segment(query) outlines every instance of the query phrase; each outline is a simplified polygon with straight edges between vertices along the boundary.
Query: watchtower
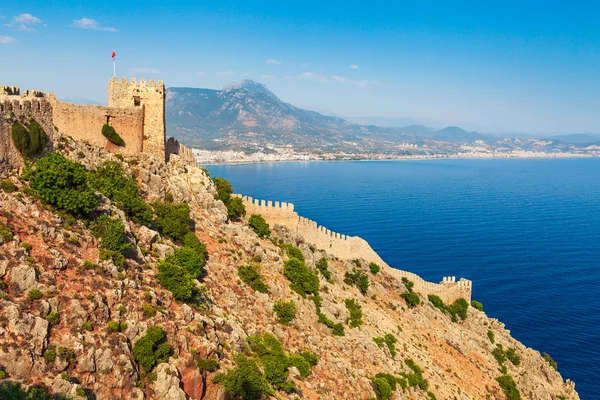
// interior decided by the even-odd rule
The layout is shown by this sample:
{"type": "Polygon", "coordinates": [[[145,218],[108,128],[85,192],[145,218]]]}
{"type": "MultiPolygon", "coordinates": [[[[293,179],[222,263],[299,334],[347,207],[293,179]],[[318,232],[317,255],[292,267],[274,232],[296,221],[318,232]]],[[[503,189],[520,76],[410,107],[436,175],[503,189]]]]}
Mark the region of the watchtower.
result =
{"type": "Polygon", "coordinates": [[[108,90],[108,107],[131,108],[135,108],[142,107],[144,112],[143,137],[143,148],[142,152],[158,157],[165,158],[165,142],[166,138],[165,119],[165,87],[162,80],[155,82],[153,79],[148,82],[142,78],[138,83],[135,78],[128,81],[124,78],[119,80],[115,77],[109,81],[108,90]]]}

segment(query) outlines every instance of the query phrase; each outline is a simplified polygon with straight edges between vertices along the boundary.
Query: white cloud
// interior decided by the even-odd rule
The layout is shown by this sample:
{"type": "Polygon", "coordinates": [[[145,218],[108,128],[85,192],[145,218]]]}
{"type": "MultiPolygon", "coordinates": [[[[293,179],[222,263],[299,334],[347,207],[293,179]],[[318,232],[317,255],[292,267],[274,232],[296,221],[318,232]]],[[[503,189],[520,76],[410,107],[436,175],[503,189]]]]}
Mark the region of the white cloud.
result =
{"type": "Polygon", "coordinates": [[[96,20],[83,17],[78,20],[74,20],[71,26],[76,28],[92,30],[101,31],[113,32],[117,32],[117,28],[108,27],[104,27],[99,24],[96,20]]]}
{"type": "Polygon", "coordinates": [[[301,67],[306,68],[310,66],[312,66],[312,64],[310,63],[304,63],[300,64],[301,67]]]}
{"type": "Polygon", "coordinates": [[[24,13],[14,17],[13,18],[11,22],[11,25],[15,24],[20,24],[31,25],[38,24],[42,22],[41,19],[38,18],[28,13],[24,13]]]}
{"type": "Polygon", "coordinates": [[[7,36],[0,36],[0,44],[9,44],[16,43],[16,41],[14,38],[7,36]]]}
{"type": "Polygon", "coordinates": [[[279,61],[275,59],[269,59],[265,61],[266,64],[273,65],[277,65],[281,64],[281,61],[279,61]]]}
{"type": "Polygon", "coordinates": [[[230,76],[234,75],[234,72],[232,71],[220,71],[222,72],[217,72],[216,75],[219,76],[230,76]]]}
{"type": "Polygon", "coordinates": [[[269,75],[262,75],[261,78],[267,80],[276,80],[277,78],[275,76],[269,75]]]}
{"type": "Polygon", "coordinates": [[[206,73],[204,72],[197,72],[196,75],[199,76],[206,76],[206,73]]]}
{"type": "Polygon", "coordinates": [[[136,75],[159,75],[160,71],[155,69],[142,67],[143,68],[133,68],[129,69],[129,72],[136,75]]]}
{"type": "Polygon", "coordinates": [[[30,32],[34,32],[37,31],[33,28],[31,28],[24,24],[22,24],[16,29],[19,31],[30,32]]]}
{"type": "Polygon", "coordinates": [[[353,70],[358,70],[359,68],[359,66],[354,64],[352,66],[351,64],[349,68],[353,70]]]}
{"type": "Polygon", "coordinates": [[[340,83],[353,85],[360,88],[364,88],[370,83],[366,80],[361,81],[346,79],[347,78],[340,76],[334,75],[330,78],[333,80],[340,83]]]}
{"type": "Polygon", "coordinates": [[[316,73],[309,72],[305,72],[298,76],[298,79],[302,79],[315,80],[319,82],[328,82],[329,80],[325,75],[316,73]]]}

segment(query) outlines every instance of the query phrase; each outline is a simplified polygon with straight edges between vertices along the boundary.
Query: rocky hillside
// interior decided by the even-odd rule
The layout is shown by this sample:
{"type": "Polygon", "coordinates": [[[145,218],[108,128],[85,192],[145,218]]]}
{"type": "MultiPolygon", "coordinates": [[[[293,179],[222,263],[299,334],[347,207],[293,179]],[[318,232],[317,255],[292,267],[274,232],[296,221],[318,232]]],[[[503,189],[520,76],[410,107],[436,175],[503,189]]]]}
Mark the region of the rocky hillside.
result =
{"type": "Polygon", "coordinates": [[[400,282],[383,269],[359,260],[338,260],[303,243],[303,239],[279,226],[266,227],[258,217],[240,216],[226,182],[210,179],[204,171],[173,156],[168,164],[146,157],[130,160],[55,134],[52,140],[60,156],[45,156],[29,170],[13,172],[0,191],[0,398],[23,398],[25,390],[76,399],[256,399],[264,397],[287,399],[579,399],[572,383],[565,382],[546,357],[514,340],[503,324],[468,304],[446,305],[413,292],[410,281],[400,282]]]}

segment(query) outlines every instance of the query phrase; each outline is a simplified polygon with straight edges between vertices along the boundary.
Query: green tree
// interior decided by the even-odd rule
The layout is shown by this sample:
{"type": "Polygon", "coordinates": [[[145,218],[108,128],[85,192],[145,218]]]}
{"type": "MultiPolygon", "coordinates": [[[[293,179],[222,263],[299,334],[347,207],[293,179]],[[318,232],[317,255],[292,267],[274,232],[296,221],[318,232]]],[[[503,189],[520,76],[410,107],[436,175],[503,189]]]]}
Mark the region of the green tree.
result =
{"type": "Polygon", "coordinates": [[[184,246],[193,249],[198,255],[202,260],[205,260],[206,248],[205,244],[201,242],[194,232],[189,232],[184,235],[184,246]]]}
{"type": "Polygon", "coordinates": [[[316,274],[308,268],[304,262],[295,258],[291,258],[284,263],[284,269],[283,274],[291,283],[290,287],[302,296],[304,297],[308,294],[317,294],[319,290],[319,280],[316,274]]]}
{"type": "Polygon", "coordinates": [[[133,347],[132,352],[135,360],[142,368],[146,374],[152,371],[153,368],[158,364],[167,361],[172,352],[172,348],[166,341],[166,337],[161,326],[149,327],[146,334],[136,341],[133,347]]]}
{"type": "Polygon", "coordinates": [[[185,235],[191,231],[190,209],[188,204],[183,203],[171,204],[157,202],[153,204],[157,218],[156,222],[162,234],[169,237],[177,243],[181,243],[184,241],[185,235]]]}
{"type": "Polygon", "coordinates": [[[349,323],[350,327],[355,328],[360,326],[363,324],[362,317],[362,306],[357,302],[353,299],[346,299],[345,304],[350,314],[349,323]]]}
{"type": "Polygon", "coordinates": [[[316,266],[317,268],[325,278],[328,282],[332,283],[332,277],[331,273],[328,268],[328,263],[327,258],[323,257],[317,262],[316,266]]]}
{"type": "Polygon", "coordinates": [[[277,315],[279,322],[283,324],[287,324],[292,321],[295,317],[297,312],[297,308],[295,302],[292,300],[287,302],[280,300],[275,303],[273,307],[273,312],[277,315]]]}
{"type": "Polygon", "coordinates": [[[495,379],[503,390],[507,400],[521,400],[520,393],[512,376],[505,374],[495,379]]]}
{"type": "Polygon", "coordinates": [[[174,254],[178,264],[183,267],[190,274],[192,278],[196,279],[200,277],[203,270],[204,260],[194,249],[187,247],[182,247],[177,249],[176,249],[174,254]]]}
{"type": "Polygon", "coordinates": [[[383,377],[376,377],[371,379],[373,389],[375,393],[378,400],[387,400],[392,398],[392,394],[393,392],[389,384],[388,380],[383,377]]]}
{"type": "Polygon", "coordinates": [[[232,197],[229,203],[226,205],[228,213],[228,217],[233,220],[238,220],[242,217],[245,216],[246,212],[245,207],[241,198],[237,197],[232,197]]]}
{"type": "Polygon", "coordinates": [[[379,269],[381,269],[379,265],[373,262],[372,261],[369,265],[369,270],[370,268],[371,273],[376,274],[381,270],[379,269]]]}
{"type": "Polygon", "coordinates": [[[86,169],[80,164],[72,161],[57,153],[51,153],[39,160],[31,174],[30,184],[33,190],[47,203],[77,215],[87,215],[97,206],[98,201],[88,183],[86,169]]]}
{"type": "Polygon", "coordinates": [[[223,202],[226,206],[230,200],[233,193],[233,189],[231,183],[227,180],[216,176],[213,180],[217,193],[217,198],[223,202]]]}
{"type": "Polygon", "coordinates": [[[257,362],[256,358],[250,358],[243,355],[238,355],[235,359],[236,364],[235,368],[229,370],[226,374],[218,375],[213,381],[217,383],[222,382],[228,394],[234,398],[238,398],[246,400],[258,400],[268,396],[273,393],[266,378],[257,362]]]}
{"type": "Polygon", "coordinates": [[[173,255],[168,255],[164,260],[159,263],[157,278],[161,285],[168,290],[172,292],[173,296],[178,300],[184,301],[188,301],[193,298],[194,290],[194,284],[192,280],[192,277],[185,268],[178,263],[177,258],[173,255]]]}
{"type": "Polygon", "coordinates": [[[238,267],[238,275],[242,281],[250,286],[254,290],[260,293],[268,293],[268,288],[264,281],[263,277],[260,273],[259,265],[251,263],[246,263],[248,264],[238,267]]]}
{"type": "Polygon", "coordinates": [[[261,238],[267,238],[270,234],[270,229],[268,224],[263,217],[259,214],[252,214],[248,220],[249,225],[257,235],[261,238]]]}
{"type": "Polygon", "coordinates": [[[368,290],[370,284],[368,276],[363,272],[354,267],[352,272],[346,272],[344,282],[351,286],[356,286],[360,290],[362,294],[366,294],[368,290]]]}

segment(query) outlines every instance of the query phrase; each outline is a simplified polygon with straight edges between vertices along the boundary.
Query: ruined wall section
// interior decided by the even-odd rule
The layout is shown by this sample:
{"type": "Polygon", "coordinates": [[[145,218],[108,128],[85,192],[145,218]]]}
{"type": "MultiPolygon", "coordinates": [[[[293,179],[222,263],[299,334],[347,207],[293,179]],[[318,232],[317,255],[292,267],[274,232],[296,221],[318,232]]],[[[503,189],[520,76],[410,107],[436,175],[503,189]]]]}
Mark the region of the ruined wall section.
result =
{"type": "Polygon", "coordinates": [[[12,140],[12,126],[15,122],[19,122],[24,125],[28,125],[29,119],[33,117],[43,128],[50,137],[54,128],[52,117],[52,105],[43,92],[26,91],[21,97],[19,87],[5,86],[0,86],[0,175],[5,175],[11,170],[15,168],[20,168],[23,164],[23,158],[15,147],[12,140]]]}
{"type": "Polygon", "coordinates": [[[166,139],[165,118],[165,87],[163,81],[156,82],[153,80],[147,81],[142,79],[137,83],[135,78],[128,81],[124,78],[120,80],[115,77],[110,80],[108,86],[108,107],[114,107],[132,109],[138,108],[143,110],[144,117],[143,126],[143,143],[142,152],[166,161],[165,143],[166,139]]]}
{"type": "Polygon", "coordinates": [[[199,165],[194,155],[191,150],[187,147],[181,144],[175,139],[171,136],[167,141],[165,145],[166,161],[169,162],[171,155],[177,155],[183,163],[184,165],[197,166],[199,165]]]}
{"type": "Polygon", "coordinates": [[[252,197],[237,195],[241,197],[246,208],[247,215],[258,214],[262,215],[271,226],[278,224],[284,226],[304,238],[305,242],[314,246],[336,257],[343,259],[363,259],[369,262],[374,262],[385,268],[385,271],[399,280],[406,278],[414,282],[414,290],[425,296],[432,294],[438,295],[445,303],[451,303],[455,300],[462,297],[470,303],[472,291],[472,281],[462,278],[457,282],[455,277],[443,277],[441,284],[426,281],[417,275],[413,273],[392,268],[384,262],[365,240],[359,237],[348,236],[331,231],[313,221],[299,216],[294,210],[294,205],[290,203],[284,203],[253,199],[252,197]]]}
{"type": "Polygon", "coordinates": [[[90,105],[79,105],[71,103],[58,101],[51,95],[50,99],[53,105],[53,114],[54,124],[60,132],[79,141],[86,141],[90,144],[104,148],[112,152],[120,153],[126,156],[135,156],[140,154],[143,149],[144,108],[125,108],[90,105]],[[125,146],[117,146],[106,139],[102,133],[102,128],[108,121],[125,142],[125,146]]]}

